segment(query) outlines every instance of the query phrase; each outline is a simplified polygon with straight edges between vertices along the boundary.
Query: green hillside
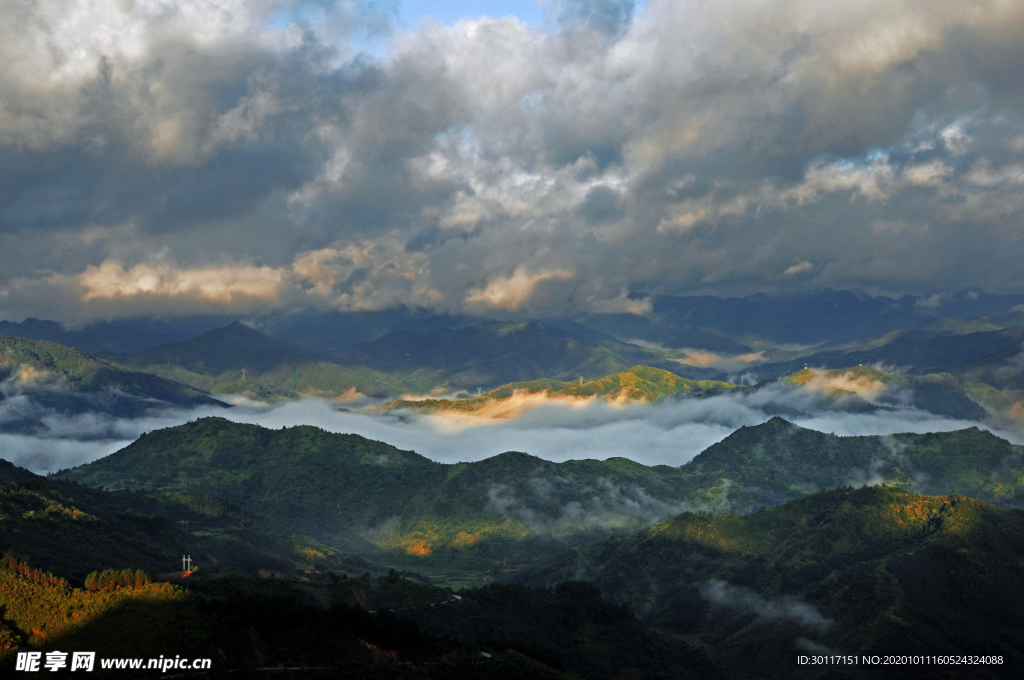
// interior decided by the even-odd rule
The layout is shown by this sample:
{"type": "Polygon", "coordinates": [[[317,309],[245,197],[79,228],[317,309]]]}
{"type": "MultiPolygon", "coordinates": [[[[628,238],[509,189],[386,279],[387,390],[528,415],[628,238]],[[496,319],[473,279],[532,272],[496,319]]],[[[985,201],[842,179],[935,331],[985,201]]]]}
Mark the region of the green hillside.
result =
{"type": "Polygon", "coordinates": [[[438,464],[417,454],[354,435],[334,434],[309,426],[272,430],[217,418],[207,418],[183,425],[149,433],[121,451],[84,466],[59,474],[57,478],[113,488],[177,489],[186,480],[190,489],[208,496],[226,498],[290,528],[323,541],[360,550],[371,547],[443,566],[453,559],[493,566],[493,560],[513,559],[537,549],[543,552],[560,549],[563,538],[576,541],[635,529],[681,511],[679,495],[683,474],[669,466],[647,467],[623,458],[552,463],[526,454],[510,452],[474,463],[438,464]],[[532,540],[530,551],[522,542],[532,540]]]}
{"type": "Polygon", "coordinates": [[[451,584],[492,580],[572,544],[632,532],[685,510],[748,511],[777,504],[820,489],[840,486],[885,483],[933,494],[963,493],[1012,508],[1024,504],[1024,465],[1019,448],[980,430],[884,437],[839,437],[800,428],[777,417],[759,426],[742,428],[679,469],[666,466],[647,467],[624,458],[553,463],[522,453],[510,452],[472,463],[438,464],[420,455],[355,435],[333,434],[308,425],[274,430],[209,417],[185,425],[151,432],[117,453],[58,475],[58,479],[111,488],[177,490],[184,481],[195,493],[227,499],[302,534],[391,564],[412,566],[451,584]]]}
{"type": "Polygon", "coordinates": [[[766,378],[779,378],[796,372],[805,367],[832,369],[861,365],[898,367],[914,394],[914,405],[934,413],[969,418],[984,418],[985,412],[979,404],[992,411],[1015,418],[1024,418],[1024,372],[1019,369],[1024,335],[1024,328],[1015,327],[982,332],[942,333],[915,331],[896,333],[884,343],[851,350],[832,350],[810,353],[796,360],[758,366],[757,373],[766,378]]]}
{"type": "MultiPolygon", "coordinates": [[[[1024,512],[1008,511],[962,496],[925,497],[885,486],[819,492],[780,506],[745,515],[683,514],[624,539],[608,540],[576,548],[540,567],[517,575],[517,579],[540,586],[572,576],[592,581],[611,601],[627,604],[652,625],[710,646],[717,660],[737,671],[760,677],[814,677],[836,669],[796,667],[795,656],[801,653],[852,654],[1002,655],[1003,664],[972,668],[970,677],[1013,677],[1024,662],[1024,588],[1019,581],[1024,560],[1024,512]]],[[[835,677],[965,677],[960,667],[853,668],[835,677]]]]}
{"type": "Polygon", "coordinates": [[[109,361],[92,357],[81,352],[52,342],[0,335],[0,379],[17,381],[26,389],[36,386],[58,386],[70,392],[93,393],[116,391],[138,398],[159,400],[180,405],[218,403],[201,392],[179,383],[136,371],[109,361]]]}
{"type": "Polygon", "coordinates": [[[765,381],[757,386],[762,389],[779,384],[790,385],[818,392],[836,410],[863,411],[881,408],[905,408],[909,406],[935,414],[964,419],[984,419],[988,413],[969,393],[961,380],[949,374],[910,375],[887,372],[871,366],[859,365],[829,369],[805,368],[775,381],[765,381]]]}
{"type": "Polygon", "coordinates": [[[224,570],[255,574],[261,570],[286,573],[338,564],[343,557],[334,550],[277,525],[230,502],[189,493],[166,493],[147,491],[106,491],[64,481],[39,477],[0,458],[0,550],[12,549],[30,560],[33,565],[81,583],[89,572],[116,567],[148,570],[153,573],[180,571],[182,554],[192,555],[193,565],[203,570],[224,570]]]}
{"type": "Polygon", "coordinates": [[[30,433],[43,426],[39,419],[48,411],[75,414],[89,412],[107,413],[120,417],[138,417],[153,409],[172,405],[186,407],[205,405],[224,405],[203,392],[182,383],[128,368],[110,361],[93,357],[76,350],[51,342],[0,335],[0,378],[6,385],[5,396],[25,395],[29,403],[9,412],[0,429],[7,432],[30,433]]]}
{"type": "Polygon", "coordinates": [[[456,399],[394,400],[380,407],[384,409],[413,409],[425,411],[446,411],[473,412],[495,402],[507,400],[515,394],[537,394],[544,393],[553,398],[590,398],[595,397],[608,400],[655,401],[671,394],[690,394],[706,396],[728,390],[745,390],[749,388],[718,381],[696,381],[687,379],[665,370],[643,366],[634,366],[625,371],[590,381],[562,381],[547,379],[507,384],[476,397],[456,399]]]}
{"type": "Polygon", "coordinates": [[[963,494],[1008,508],[1024,506],[1024,449],[977,428],[941,433],[843,437],[805,429],[776,416],[762,425],[741,428],[700,454],[681,469],[685,473],[684,496],[697,507],[720,512],[746,512],[774,505],[822,489],[845,485],[883,484],[899,486],[921,494],[963,494]]]}

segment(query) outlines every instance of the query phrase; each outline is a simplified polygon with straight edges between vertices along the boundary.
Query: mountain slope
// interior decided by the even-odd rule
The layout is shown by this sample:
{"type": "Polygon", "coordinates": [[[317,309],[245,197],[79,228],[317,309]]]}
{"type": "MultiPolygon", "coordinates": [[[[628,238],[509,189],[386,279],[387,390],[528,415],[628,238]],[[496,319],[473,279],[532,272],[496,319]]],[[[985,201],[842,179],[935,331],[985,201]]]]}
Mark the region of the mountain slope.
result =
{"type": "Polygon", "coordinates": [[[162,345],[118,357],[120,361],[144,371],[176,380],[215,394],[224,393],[240,394],[263,400],[296,398],[303,394],[331,397],[358,392],[371,395],[394,394],[409,388],[402,376],[387,376],[371,370],[346,368],[326,360],[322,355],[279,342],[237,321],[228,326],[204,332],[185,342],[162,345]]]}
{"type": "Polygon", "coordinates": [[[228,570],[254,574],[261,569],[292,573],[299,562],[309,568],[316,564],[336,563],[338,556],[334,550],[300,536],[230,502],[194,494],[129,491],[107,491],[35,475],[0,458],[0,547],[28,557],[32,565],[80,582],[89,572],[111,568],[141,568],[154,573],[180,571],[182,554],[191,554],[195,566],[205,570],[228,570]]]}
{"type": "Polygon", "coordinates": [[[130,369],[107,360],[95,358],[79,351],[54,343],[0,335],[0,374],[3,379],[15,379],[24,384],[49,385],[56,383],[67,390],[82,393],[94,393],[114,390],[135,397],[146,399],[156,399],[180,405],[218,403],[207,395],[185,385],[130,369]]]}
{"type": "Polygon", "coordinates": [[[227,406],[202,392],[178,382],[125,367],[104,359],[99,359],[56,343],[0,335],[0,402],[4,407],[0,413],[0,431],[24,434],[31,434],[46,428],[43,418],[54,413],[69,414],[96,412],[122,417],[138,417],[153,409],[165,408],[169,405],[184,407],[207,405],[227,406]]]}
{"type": "Polygon", "coordinates": [[[47,341],[73,348],[85,353],[95,355],[103,352],[106,348],[105,344],[85,333],[67,329],[57,322],[32,318],[28,318],[19,323],[7,321],[0,321],[0,334],[26,339],[47,341]]]}
{"type": "Polygon", "coordinates": [[[420,376],[437,385],[473,390],[477,387],[490,387],[545,378],[558,380],[595,379],[623,371],[639,362],[669,369],[674,363],[664,358],[663,353],[616,341],[604,335],[585,329],[563,329],[532,321],[528,322],[496,322],[428,332],[396,331],[370,342],[359,343],[334,351],[330,355],[334,361],[347,366],[363,366],[384,372],[420,376]]]}
{"type": "MultiPolygon", "coordinates": [[[[306,535],[338,544],[388,550],[402,556],[491,560],[490,551],[511,550],[496,558],[528,552],[523,541],[581,540],[639,528],[684,509],[679,500],[682,472],[669,466],[648,467],[620,458],[552,463],[526,454],[510,452],[474,463],[438,464],[417,454],[355,435],[333,434],[308,426],[269,430],[258,426],[233,423],[220,418],[206,418],[185,425],[149,433],[121,451],[84,466],[60,473],[59,478],[108,487],[175,489],[186,479],[190,489],[206,495],[227,498],[306,535]]],[[[554,542],[541,552],[560,549],[561,543],[554,542]]]]}
{"type": "Polygon", "coordinates": [[[964,420],[983,420],[988,415],[985,409],[969,396],[960,380],[948,374],[914,375],[896,374],[866,365],[859,365],[832,369],[806,368],[776,380],[765,380],[755,387],[770,390],[780,386],[801,388],[805,392],[816,393],[820,407],[832,410],[863,411],[881,409],[905,409],[910,407],[936,414],[964,420]]]}
{"type": "Polygon", "coordinates": [[[775,505],[821,489],[846,485],[881,484],[898,485],[918,493],[931,494],[960,493],[1006,507],[1024,507],[1024,449],[977,428],[943,433],[843,437],[805,429],[776,417],[761,425],[742,428],[705,450],[681,469],[687,474],[684,493],[691,502],[716,511],[746,512],[775,505]]]}
{"type": "Polygon", "coordinates": [[[437,566],[450,563],[486,565],[499,561],[503,570],[571,544],[634,531],[684,510],[743,511],[774,505],[822,488],[885,481],[928,493],[969,493],[1010,507],[1024,504],[1024,466],[1019,448],[975,428],[958,432],[884,437],[838,437],[800,428],[778,418],[756,427],[742,428],[680,469],[664,466],[647,467],[624,458],[553,463],[522,453],[510,452],[472,463],[438,464],[420,455],[355,435],[334,434],[309,426],[273,430],[209,417],[185,425],[152,432],[116,453],[58,476],[90,485],[175,490],[186,480],[189,488],[208,496],[226,498],[301,533],[356,550],[385,551],[395,559],[437,566]]]}
{"type": "MultiPolygon", "coordinates": [[[[1010,328],[1001,330],[953,335],[940,335],[916,333],[905,333],[881,346],[866,350],[844,351],[837,350],[813,353],[794,361],[758,366],[759,371],[780,376],[793,372],[806,365],[827,368],[839,368],[858,364],[895,367],[910,375],[943,374],[963,375],[981,371],[991,378],[998,375],[996,386],[1001,386],[1001,380],[1013,380],[1016,375],[997,369],[1010,367],[1008,361],[1021,353],[1021,345],[1024,340],[1024,328],[1010,328]]],[[[1024,383],[1012,382],[1015,386],[1024,383]]]]}
{"type": "Polygon", "coordinates": [[[470,413],[493,406],[517,396],[544,394],[550,399],[593,398],[628,401],[655,401],[673,394],[689,394],[707,396],[729,390],[745,391],[749,388],[718,381],[696,381],[686,379],[665,370],[643,366],[634,366],[627,370],[592,381],[566,382],[548,379],[508,384],[476,397],[456,399],[395,400],[380,407],[386,409],[413,409],[423,411],[454,411],[470,413]]]}
{"type": "MultiPolygon", "coordinates": [[[[624,539],[602,541],[573,549],[540,568],[516,575],[518,580],[534,584],[553,583],[569,574],[592,581],[612,601],[629,604],[650,623],[678,634],[694,636],[712,647],[716,657],[736,669],[762,677],[809,677],[826,669],[798,668],[794,661],[798,653],[855,654],[971,654],[1003,656],[1002,664],[972,668],[972,677],[1011,677],[1024,659],[1024,643],[1018,633],[1024,626],[1024,590],[1019,581],[1024,558],[1024,512],[1003,510],[962,496],[924,497],[893,488],[866,487],[821,492],[752,514],[719,516],[686,513],[624,539]]],[[[962,677],[954,666],[905,667],[854,669],[854,677],[962,677]]]]}

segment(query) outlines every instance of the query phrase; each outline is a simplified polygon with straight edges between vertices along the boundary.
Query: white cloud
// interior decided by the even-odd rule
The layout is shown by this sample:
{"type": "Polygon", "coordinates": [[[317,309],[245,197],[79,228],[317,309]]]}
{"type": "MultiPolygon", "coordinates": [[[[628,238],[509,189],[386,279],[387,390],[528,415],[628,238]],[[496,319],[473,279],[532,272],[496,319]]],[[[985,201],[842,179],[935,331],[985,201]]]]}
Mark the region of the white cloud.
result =
{"type": "MultiPolygon", "coordinates": [[[[654,404],[542,399],[511,412],[453,423],[452,419],[405,412],[383,416],[351,411],[339,411],[335,402],[313,398],[272,406],[240,405],[226,411],[216,408],[158,411],[140,419],[119,419],[97,413],[78,416],[46,415],[39,436],[0,435],[7,448],[4,457],[38,472],[84,463],[121,448],[144,431],[175,425],[209,414],[273,429],[307,423],[332,432],[360,434],[447,463],[481,460],[506,451],[521,451],[552,461],[623,456],[647,465],[681,465],[740,427],[763,423],[770,417],[762,410],[769,404],[782,404],[808,415],[788,418],[800,426],[843,436],[948,431],[979,425],[1016,444],[1024,443],[1024,432],[906,409],[853,413],[829,410],[829,403],[813,390],[784,389],[761,390],[750,395],[721,395],[703,399],[666,400],[654,404]]],[[[13,404],[0,409],[0,421],[10,418],[13,404]]]]}
{"type": "Polygon", "coordinates": [[[515,310],[527,305],[539,284],[551,280],[565,280],[573,278],[573,272],[557,269],[532,272],[518,266],[511,276],[496,277],[488,281],[485,287],[470,290],[466,297],[466,302],[471,304],[478,303],[490,308],[510,310],[515,310]]]}
{"type": "Polygon", "coordinates": [[[1013,230],[1024,211],[1019,152],[1024,126],[1017,74],[1024,51],[1024,6],[983,0],[906,3],[860,0],[827,7],[808,1],[688,3],[653,0],[630,22],[606,26],[573,21],[537,30],[513,19],[475,19],[393,33],[382,55],[355,54],[351,37],[362,31],[388,33],[380,12],[358,3],[301,4],[228,0],[140,0],[136,2],[49,0],[28,4],[3,0],[0,33],[0,167],[9,168],[0,202],[0,313],[78,318],[92,314],[189,313],[187,298],[243,310],[305,304],[369,310],[398,304],[471,313],[633,309],[644,312],[623,290],[651,296],[713,290],[726,294],[817,285],[919,293],[973,287],[1018,291],[1022,243],[1013,230]],[[165,248],[165,260],[146,259],[165,248]]]}
{"type": "Polygon", "coordinates": [[[806,260],[789,267],[783,272],[784,276],[790,277],[810,271],[814,270],[814,265],[806,260]]]}

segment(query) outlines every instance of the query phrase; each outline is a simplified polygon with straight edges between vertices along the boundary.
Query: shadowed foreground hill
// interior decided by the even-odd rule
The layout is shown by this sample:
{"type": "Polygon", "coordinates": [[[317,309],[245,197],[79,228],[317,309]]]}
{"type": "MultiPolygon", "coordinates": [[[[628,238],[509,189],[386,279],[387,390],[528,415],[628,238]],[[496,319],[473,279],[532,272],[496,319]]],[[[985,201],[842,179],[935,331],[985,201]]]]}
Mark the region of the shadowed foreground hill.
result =
{"type": "MultiPolygon", "coordinates": [[[[102,660],[120,657],[206,658],[212,660],[212,678],[252,677],[254,667],[285,672],[290,679],[402,680],[605,680],[624,677],[640,680],[719,678],[727,677],[702,649],[646,628],[627,609],[603,601],[595,587],[570,581],[550,589],[528,589],[506,586],[465,592],[461,602],[449,591],[405,580],[394,574],[378,578],[333,574],[318,581],[270,580],[198,573],[176,583],[155,583],[140,570],[129,577],[90,579],[91,587],[76,589],[60,578],[7,555],[0,558],[0,673],[11,675],[17,651],[87,649],[97,652],[96,670],[99,677],[114,677],[103,671],[102,660]],[[407,615],[411,612],[441,614],[427,619],[426,630],[407,615]],[[379,610],[366,611],[368,597],[379,610]]],[[[118,671],[117,676],[137,678],[163,677],[160,671],[118,671]]]]}
{"type": "Polygon", "coordinates": [[[28,558],[32,565],[81,583],[89,572],[117,566],[163,573],[181,570],[181,555],[191,554],[194,564],[205,570],[226,570],[254,574],[263,569],[291,573],[298,568],[308,569],[339,562],[337,552],[304,536],[300,536],[230,502],[193,494],[140,491],[105,491],[65,481],[43,478],[0,458],[0,551],[9,549],[28,558]]]}
{"type": "MultiPolygon", "coordinates": [[[[1005,510],[962,496],[924,497],[893,488],[869,487],[820,492],[748,515],[683,514],[624,539],[612,539],[578,547],[540,567],[517,575],[517,580],[537,585],[554,583],[569,576],[594,582],[611,601],[628,604],[652,625],[706,642],[721,662],[759,677],[794,677],[810,674],[793,663],[797,653],[1002,655],[1002,665],[971,668],[971,677],[1012,677],[1024,662],[1024,584],[1024,511],[1005,510]]],[[[964,677],[960,667],[859,668],[845,677],[964,677]]]]}

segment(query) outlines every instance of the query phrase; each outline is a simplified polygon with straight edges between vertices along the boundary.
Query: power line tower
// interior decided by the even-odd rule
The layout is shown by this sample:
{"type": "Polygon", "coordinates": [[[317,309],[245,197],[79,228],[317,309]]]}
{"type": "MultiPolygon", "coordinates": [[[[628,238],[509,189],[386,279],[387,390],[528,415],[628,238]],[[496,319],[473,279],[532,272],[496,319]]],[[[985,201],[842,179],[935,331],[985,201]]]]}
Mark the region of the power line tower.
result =
{"type": "Polygon", "coordinates": [[[191,558],[189,554],[187,557],[183,554],[182,561],[182,572],[192,572],[191,565],[191,558]],[[187,569],[186,567],[187,564],[187,569]]]}
{"type": "Polygon", "coordinates": [[[189,519],[184,519],[177,522],[181,527],[183,533],[189,533],[189,519]]]}

